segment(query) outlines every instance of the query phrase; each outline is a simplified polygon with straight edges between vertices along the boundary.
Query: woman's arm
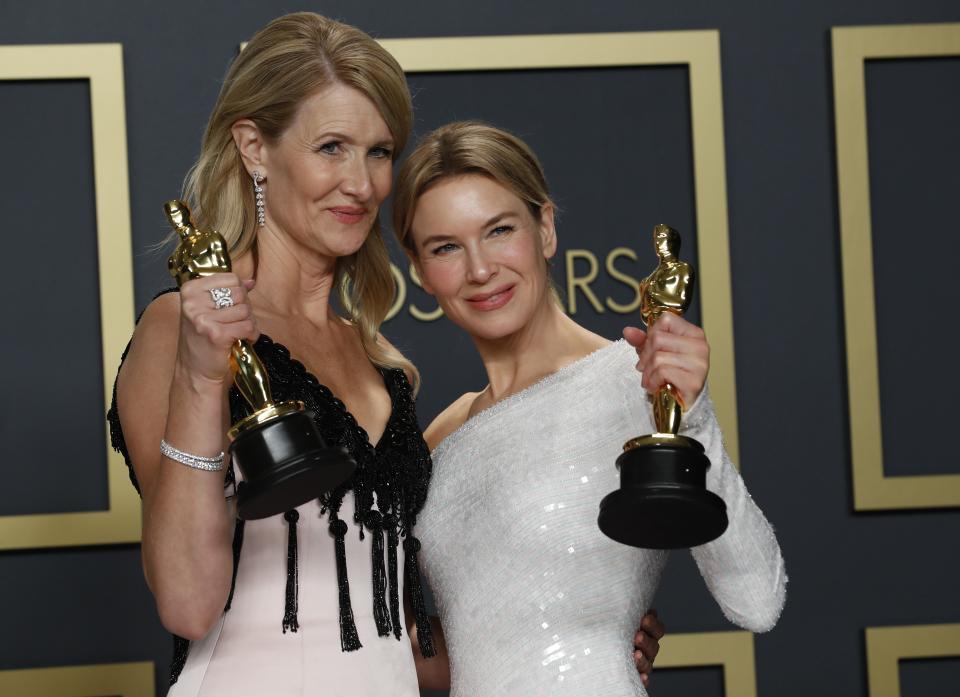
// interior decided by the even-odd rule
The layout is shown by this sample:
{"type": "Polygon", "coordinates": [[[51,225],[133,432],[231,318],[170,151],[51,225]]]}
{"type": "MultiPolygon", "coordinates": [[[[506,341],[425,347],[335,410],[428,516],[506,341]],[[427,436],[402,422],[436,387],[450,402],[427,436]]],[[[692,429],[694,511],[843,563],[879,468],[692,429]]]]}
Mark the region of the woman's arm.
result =
{"type": "Polygon", "coordinates": [[[624,331],[625,338],[637,348],[639,361],[637,366],[643,373],[642,385],[652,394],[667,381],[677,387],[688,409],[682,418],[680,434],[693,438],[703,445],[711,466],[707,473],[707,488],[722,497],[727,505],[728,530],[716,540],[691,550],[708,587],[727,618],[738,625],[755,632],[767,631],[775,625],[785,601],[786,576],[779,546],[772,528],[752,499],[723,447],[722,436],[705,384],[709,363],[709,348],[702,330],[676,315],[665,313],[647,333],[631,328],[624,331]]]}
{"type": "Polygon", "coordinates": [[[182,451],[199,456],[214,456],[226,449],[225,433],[228,425],[229,347],[238,334],[255,337],[255,331],[239,280],[230,273],[184,283],[181,295],[169,294],[157,299],[145,312],[134,335],[129,353],[118,376],[117,394],[118,410],[129,455],[141,489],[143,524],[142,555],[145,576],[155,598],[161,620],[170,631],[191,640],[205,636],[221,613],[229,592],[232,573],[232,515],[224,496],[224,471],[200,471],[160,455],[160,438],[182,451]],[[241,307],[215,311],[207,287],[235,285],[234,296],[241,307]]]}
{"type": "Polygon", "coordinates": [[[723,446],[722,435],[709,395],[704,393],[683,420],[680,434],[696,439],[703,445],[712,465],[707,473],[707,488],[720,496],[726,502],[729,527],[717,540],[690,550],[710,591],[730,621],[753,632],[763,632],[772,629],[778,620],[785,602],[787,578],[784,563],[774,530],[748,492],[742,478],[733,465],[723,446]]]}

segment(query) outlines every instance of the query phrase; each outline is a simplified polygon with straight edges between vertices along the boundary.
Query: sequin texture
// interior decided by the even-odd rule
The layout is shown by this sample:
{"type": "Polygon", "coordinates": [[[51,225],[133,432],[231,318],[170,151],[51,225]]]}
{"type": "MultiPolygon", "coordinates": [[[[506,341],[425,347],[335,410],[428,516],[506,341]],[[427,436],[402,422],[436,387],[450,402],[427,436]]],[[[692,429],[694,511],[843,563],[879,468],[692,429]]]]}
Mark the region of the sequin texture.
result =
{"type": "MultiPolygon", "coordinates": [[[[642,614],[651,604],[668,554],[623,546],[601,535],[596,523],[600,499],[620,485],[614,464],[625,440],[653,430],[651,410],[634,366],[637,354],[623,340],[597,351],[475,416],[447,438],[434,451],[434,477],[420,525],[424,568],[436,597],[450,655],[454,697],[498,697],[542,695],[645,695],[632,659],[632,639],[642,614]]],[[[692,552],[713,595],[729,619],[757,632],[774,624],[784,601],[786,577],[776,537],[723,450],[722,440],[708,395],[704,394],[691,409],[682,432],[702,442],[712,463],[707,486],[726,500],[731,518],[729,530],[718,540],[692,552]]]]}

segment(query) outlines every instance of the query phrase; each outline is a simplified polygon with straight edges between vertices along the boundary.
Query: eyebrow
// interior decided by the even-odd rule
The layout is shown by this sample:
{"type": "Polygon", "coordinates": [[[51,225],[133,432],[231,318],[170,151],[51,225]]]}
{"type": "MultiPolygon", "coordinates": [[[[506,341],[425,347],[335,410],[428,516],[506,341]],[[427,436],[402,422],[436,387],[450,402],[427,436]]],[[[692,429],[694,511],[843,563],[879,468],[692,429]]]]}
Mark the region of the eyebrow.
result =
{"type": "Polygon", "coordinates": [[[485,228],[495,224],[506,218],[518,215],[513,211],[504,211],[494,216],[485,222],[481,227],[485,228]]]}
{"type": "MultiPolygon", "coordinates": [[[[453,239],[453,236],[448,234],[436,234],[426,237],[419,245],[423,248],[438,243],[453,239]]],[[[506,218],[518,216],[515,211],[504,211],[495,215],[482,224],[480,228],[487,228],[501,221],[506,218]]]]}
{"type": "Polygon", "coordinates": [[[422,249],[437,243],[446,241],[453,238],[449,235],[431,235],[422,241],[420,245],[422,249]]]}
{"type": "MultiPolygon", "coordinates": [[[[334,131],[324,131],[319,134],[310,140],[315,143],[319,141],[331,140],[344,141],[350,143],[357,143],[355,139],[342,133],[334,131]]],[[[388,137],[375,142],[369,147],[394,147],[394,140],[388,137]]]]}

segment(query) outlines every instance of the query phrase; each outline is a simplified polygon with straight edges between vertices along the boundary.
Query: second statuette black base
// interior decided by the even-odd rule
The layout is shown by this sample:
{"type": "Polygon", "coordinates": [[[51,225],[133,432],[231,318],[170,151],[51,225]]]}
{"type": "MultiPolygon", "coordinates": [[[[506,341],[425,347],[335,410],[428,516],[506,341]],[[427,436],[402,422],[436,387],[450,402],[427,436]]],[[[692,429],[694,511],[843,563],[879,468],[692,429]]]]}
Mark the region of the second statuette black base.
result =
{"type": "Polygon", "coordinates": [[[728,523],[725,503],[720,497],[706,489],[706,472],[711,464],[697,441],[680,436],[664,437],[652,436],[643,440],[650,441],[626,451],[616,460],[621,473],[621,488],[607,495],[601,502],[598,524],[602,532],[613,540],[635,547],[654,549],[679,549],[697,546],[714,540],[726,530],[728,523]]]}

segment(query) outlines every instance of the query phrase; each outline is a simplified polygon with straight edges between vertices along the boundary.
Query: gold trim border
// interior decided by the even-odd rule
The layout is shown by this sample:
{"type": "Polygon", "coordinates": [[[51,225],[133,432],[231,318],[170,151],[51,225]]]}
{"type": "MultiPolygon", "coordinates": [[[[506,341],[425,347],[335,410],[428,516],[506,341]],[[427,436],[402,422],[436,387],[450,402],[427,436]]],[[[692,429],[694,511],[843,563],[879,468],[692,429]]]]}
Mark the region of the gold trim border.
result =
{"type": "Polygon", "coordinates": [[[0,670],[0,694],[13,696],[50,697],[155,697],[155,686],[154,665],[151,661],[107,664],[7,670],[0,670]]]}
{"type": "Polygon", "coordinates": [[[754,635],[748,631],[725,631],[667,635],[661,641],[661,651],[656,660],[655,669],[714,666],[718,665],[723,666],[724,694],[730,697],[757,697],[754,635]]]}
{"type": "Polygon", "coordinates": [[[866,628],[865,633],[869,693],[870,697],[900,697],[899,660],[927,658],[960,657],[960,624],[936,624],[930,625],[879,627],[866,628]]]}
{"type": "MultiPolygon", "coordinates": [[[[104,405],[110,405],[114,369],[133,328],[134,300],[130,225],[122,48],[120,44],[46,45],[0,46],[0,80],[89,79],[90,95],[99,275],[99,289],[104,405]]],[[[0,550],[136,542],[140,541],[140,502],[130,484],[123,458],[109,447],[109,428],[104,424],[107,435],[107,453],[109,510],[103,511],[0,516],[0,550]]],[[[67,449],[64,458],[71,456],[67,449]]]]}
{"type": "Polygon", "coordinates": [[[867,59],[949,56],[960,55],[960,24],[832,27],[837,170],[847,362],[852,475],[855,510],[868,510],[953,507],[960,506],[960,474],[888,477],[884,475],[873,262],[864,66],[867,59]]]}
{"type": "Polygon", "coordinates": [[[387,39],[379,42],[394,55],[406,73],[674,65],[687,65],[689,70],[692,139],[700,287],[703,324],[711,343],[711,363],[710,389],[725,436],[725,444],[734,462],[739,463],[739,451],[732,299],[731,291],[719,31],[715,30],[680,31],[387,39]]]}

